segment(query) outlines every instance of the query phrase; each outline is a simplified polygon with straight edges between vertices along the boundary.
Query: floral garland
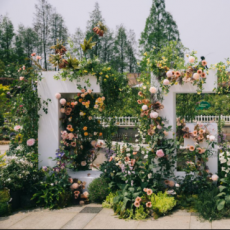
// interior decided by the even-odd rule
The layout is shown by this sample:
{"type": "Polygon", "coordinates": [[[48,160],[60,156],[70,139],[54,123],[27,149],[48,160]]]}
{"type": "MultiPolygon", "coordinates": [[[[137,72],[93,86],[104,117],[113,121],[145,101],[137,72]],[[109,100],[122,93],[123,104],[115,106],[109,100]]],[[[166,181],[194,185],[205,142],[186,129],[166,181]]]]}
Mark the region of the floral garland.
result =
{"type": "MultiPolygon", "coordinates": [[[[171,86],[179,84],[184,85],[182,84],[189,83],[197,86],[197,93],[201,94],[203,89],[203,85],[206,81],[206,78],[208,74],[207,62],[203,59],[203,60],[199,62],[196,56],[196,51],[192,51],[191,54],[187,53],[186,56],[188,59],[188,63],[185,63],[184,56],[183,58],[178,48],[178,42],[171,42],[164,47],[157,53],[155,52],[155,48],[148,53],[144,53],[143,60],[141,64],[153,71],[154,75],[158,77],[162,91],[166,94],[168,93],[171,86]]],[[[185,52],[185,48],[182,45],[181,49],[185,52]]]]}
{"type": "Polygon", "coordinates": [[[92,115],[92,110],[96,110],[102,112],[104,108],[104,103],[105,97],[101,97],[93,94],[93,91],[85,88],[86,89],[81,89],[81,93],[78,93],[74,99],[67,99],[61,98],[60,93],[56,94],[56,98],[60,100],[62,117],[60,118],[62,123],[63,131],[61,131],[61,146],[57,153],[60,157],[62,159],[67,162],[69,168],[73,168],[75,170],[85,170],[89,169],[92,163],[97,156],[97,151],[100,147],[100,145],[97,145],[97,139],[103,135],[103,128],[98,120],[94,119],[92,115]]]}

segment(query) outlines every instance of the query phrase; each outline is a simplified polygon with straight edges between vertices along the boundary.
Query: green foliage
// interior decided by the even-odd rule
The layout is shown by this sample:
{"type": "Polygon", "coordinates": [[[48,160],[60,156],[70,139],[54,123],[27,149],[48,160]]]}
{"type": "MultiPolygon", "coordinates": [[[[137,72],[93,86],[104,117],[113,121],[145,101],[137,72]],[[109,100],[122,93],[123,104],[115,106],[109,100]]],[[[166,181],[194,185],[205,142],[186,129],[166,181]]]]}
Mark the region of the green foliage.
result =
{"type": "Polygon", "coordinates": [[[165,1],[163,0],[153,0],[152,6],[150,10],[150,14],[146,21],[145,27],[144,30],[141,35],[141,39],[139,41],[143,53],[152,50],[153,47],[156,47],[156,52],[157,52],[165,45],[163,44],[169,41],[178,41],[180,40],[179,36],[179,32],[176,23],[173,18],[171,14],[165,10],[165,1]]]}
{"type": "Polygon", "coordinates": [[[229,203],[224,210],[222,207],[220,210],[221,202],[218,202],[218,199],[219,189],[215,187],[212,187],[211,189],[205,190],[201,193],[199,194],[198,199],[195,200],[194,205],[195,210],[199,213],[200,217],[204,218],[206,220],[212,221],[221,219],[225,217],[229,218],[230,216],[230,214],[229,203]]]}
{"type": "Polygon", "coordinates": [[[3,126],[4,122],[4,118],[2,113],[0,111],[0,126],[3,126]]]}
{"type": "Polygon", "coordinates": [[[160,216],[165,215],[170,211],[176,206],[176,201],[174,197],[169,197],[166,192],[164,193],[160,192],[156,194],[152,194],[151,198],[152,208],[156,213],[160,215],[160,216]]]}
{"type": "Polygon", "coordinates": [[[36,188],[37,192],[33,195],[32,199],[35,200],[38,205],[43,206],[46,208],[53,209],[58,209],[66,207],[69,203],[71,196],[69,177],[65,169],[55,173],[53,169],[51,168],[47,168],[47,170],[43,173],[45,173],[45,177],[41,181],[37,183],[36,188]]]}
{"type": "Polygon", "coordinates": [[[94,180],[90,183],[90,184],[88,188],[90,196],[89,194],[89,197],[90,201],[98,203],[102,203],[105,200],[109,193],[108,182],[106,179],[102,178],[98,178],[94,180]]]}
{"type": "Polygon", "coordinates": [[[8,203],[0,203],[0,217],[5,216],[10,214],[10,207],[8,203]]]}
{"type": "Polygon", "coordinates": [[[113,193],[111,192],[110,194],[106,196],[106,200],[102,203],[102,207],[105,208],[113,208],[114,206],[114,199],[118,194],[117,193],[113,193]]]}

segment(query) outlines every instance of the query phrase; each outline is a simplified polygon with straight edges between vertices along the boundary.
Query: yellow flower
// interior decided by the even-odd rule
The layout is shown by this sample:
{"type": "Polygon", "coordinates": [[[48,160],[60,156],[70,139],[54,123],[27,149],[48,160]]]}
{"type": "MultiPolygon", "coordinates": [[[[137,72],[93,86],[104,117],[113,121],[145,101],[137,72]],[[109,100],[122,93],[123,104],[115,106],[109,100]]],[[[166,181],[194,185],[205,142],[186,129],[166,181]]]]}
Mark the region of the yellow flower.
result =
{"type": "Polygon", "coordinates": [[[87,129],[86,125],[83,129],[85,132],[87,129]]]}
{"type": "Polygon", "coordinates": [[[89,71],[85,70],[83,71],[86,73],[89,71]]]}
{"type": "Polygon", "coordinates": [[[84,132],[84,136],[88,136],[88,132],[84,132]]]}
{"type": "Polygon", "coordinates": [[[107,76],[106,74],[106,78],[109,78],[108,74],[107,76]]]}
{"type": "Polygon", "coordinates": [[[104,74],[102,73],[104,72],[100,72],[100,75],[104,74]]]}
{"type": "Polygon", "coordinates": [[[147,53],[145,51],[144,55],[147,56],[147,53]]]}
{"type": "Polygon", "coordinates": [[[75,130],[72,128],[69,130],[72,132],[75,130]]]}
{"type": "Polygon", "coordinates": [[[175,85],[179,84],[177,83],[179,82],[175,82],[175,85]]]}
{"type": "Polygon", "coordinates": [[[109,71],[112,69],[109,67],[106,69],[109,71]]]}

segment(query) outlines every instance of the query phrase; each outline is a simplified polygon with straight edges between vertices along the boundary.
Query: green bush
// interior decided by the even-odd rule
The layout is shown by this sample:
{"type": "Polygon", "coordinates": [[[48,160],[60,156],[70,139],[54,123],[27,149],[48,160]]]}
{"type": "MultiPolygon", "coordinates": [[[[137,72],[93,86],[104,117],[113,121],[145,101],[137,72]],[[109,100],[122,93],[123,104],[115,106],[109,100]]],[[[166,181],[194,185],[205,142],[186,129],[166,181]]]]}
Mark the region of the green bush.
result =
{"type": "Polygon", "coordinates": [[[101,203],[105,200],[107,195],[109,195],[109,191],[108,184],[107,180],[104,178],[96,178],[98,179],[93,180],[91,184],[90,184],[88,189],[89,191],[89,197],[90,201],[98,203],[101,203]]]}
{"type": "Polygon", "coordinates": [[[1,112],[0,113],[0,126],[3,126],[4,122],[4,118],[1,112]]]}
{"type": "Polygon", "coordinates": [[[5,189],[6,190],[1,190],[0,193],[0,217],[3,216],[9,215],[10,213],[10,207],[8,203],[10,199],[10,197],[9,190],[5,189]]]}
{"type": "Polygon", "coordinates": [[[230,208],[229,206],[225,208],[220,211],[217,210],[217,202],[218,198],[217,196],[219,193],[219,189],[217,188],[211,188],[213,189],[209,189],[202,192],[204,193],[199,194],[198,199],[195,200],[194,205],[195,210],[199,213],[199,216],[206,220],[213,221],[213,220],[217,220],[228,217],[229,219],[230,215],[230,208]]]}

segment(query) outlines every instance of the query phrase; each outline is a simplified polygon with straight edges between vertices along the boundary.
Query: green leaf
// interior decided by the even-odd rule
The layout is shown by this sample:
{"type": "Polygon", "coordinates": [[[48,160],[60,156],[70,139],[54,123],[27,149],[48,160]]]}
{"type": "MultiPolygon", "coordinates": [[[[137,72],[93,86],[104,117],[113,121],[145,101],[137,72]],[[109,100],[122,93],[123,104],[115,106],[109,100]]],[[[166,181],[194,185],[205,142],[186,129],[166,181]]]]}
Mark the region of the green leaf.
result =
{"type": "Polygon", "coordinates": [[[130,199],[126,198],[124,198],[123,203],[123,207],[122,205],[121,211],[124,211],[126,207],[127,203],[130,199]]]}
{"type": "Polygon", "coordinates": [[[226,195],[226,193],[224,192],[221,193],[216,196],[219,197],[223,195],[226,195]]]}
{"type": "Polygon", "coordinates": [[[224,208],[225,204],[225,200],[218,200],[217,203],[217,209],[220,211],[224,208]]]}
{"type": "Polygon", "coordinates": [[[220,193],[221,192],[227,187],[223,186],[219,186],[220,193]]]}
{"type": "Polygon", "coordinates": [[[226,204],[230,204],[230,195],[227,195],[225,198],[226,204]]]}

